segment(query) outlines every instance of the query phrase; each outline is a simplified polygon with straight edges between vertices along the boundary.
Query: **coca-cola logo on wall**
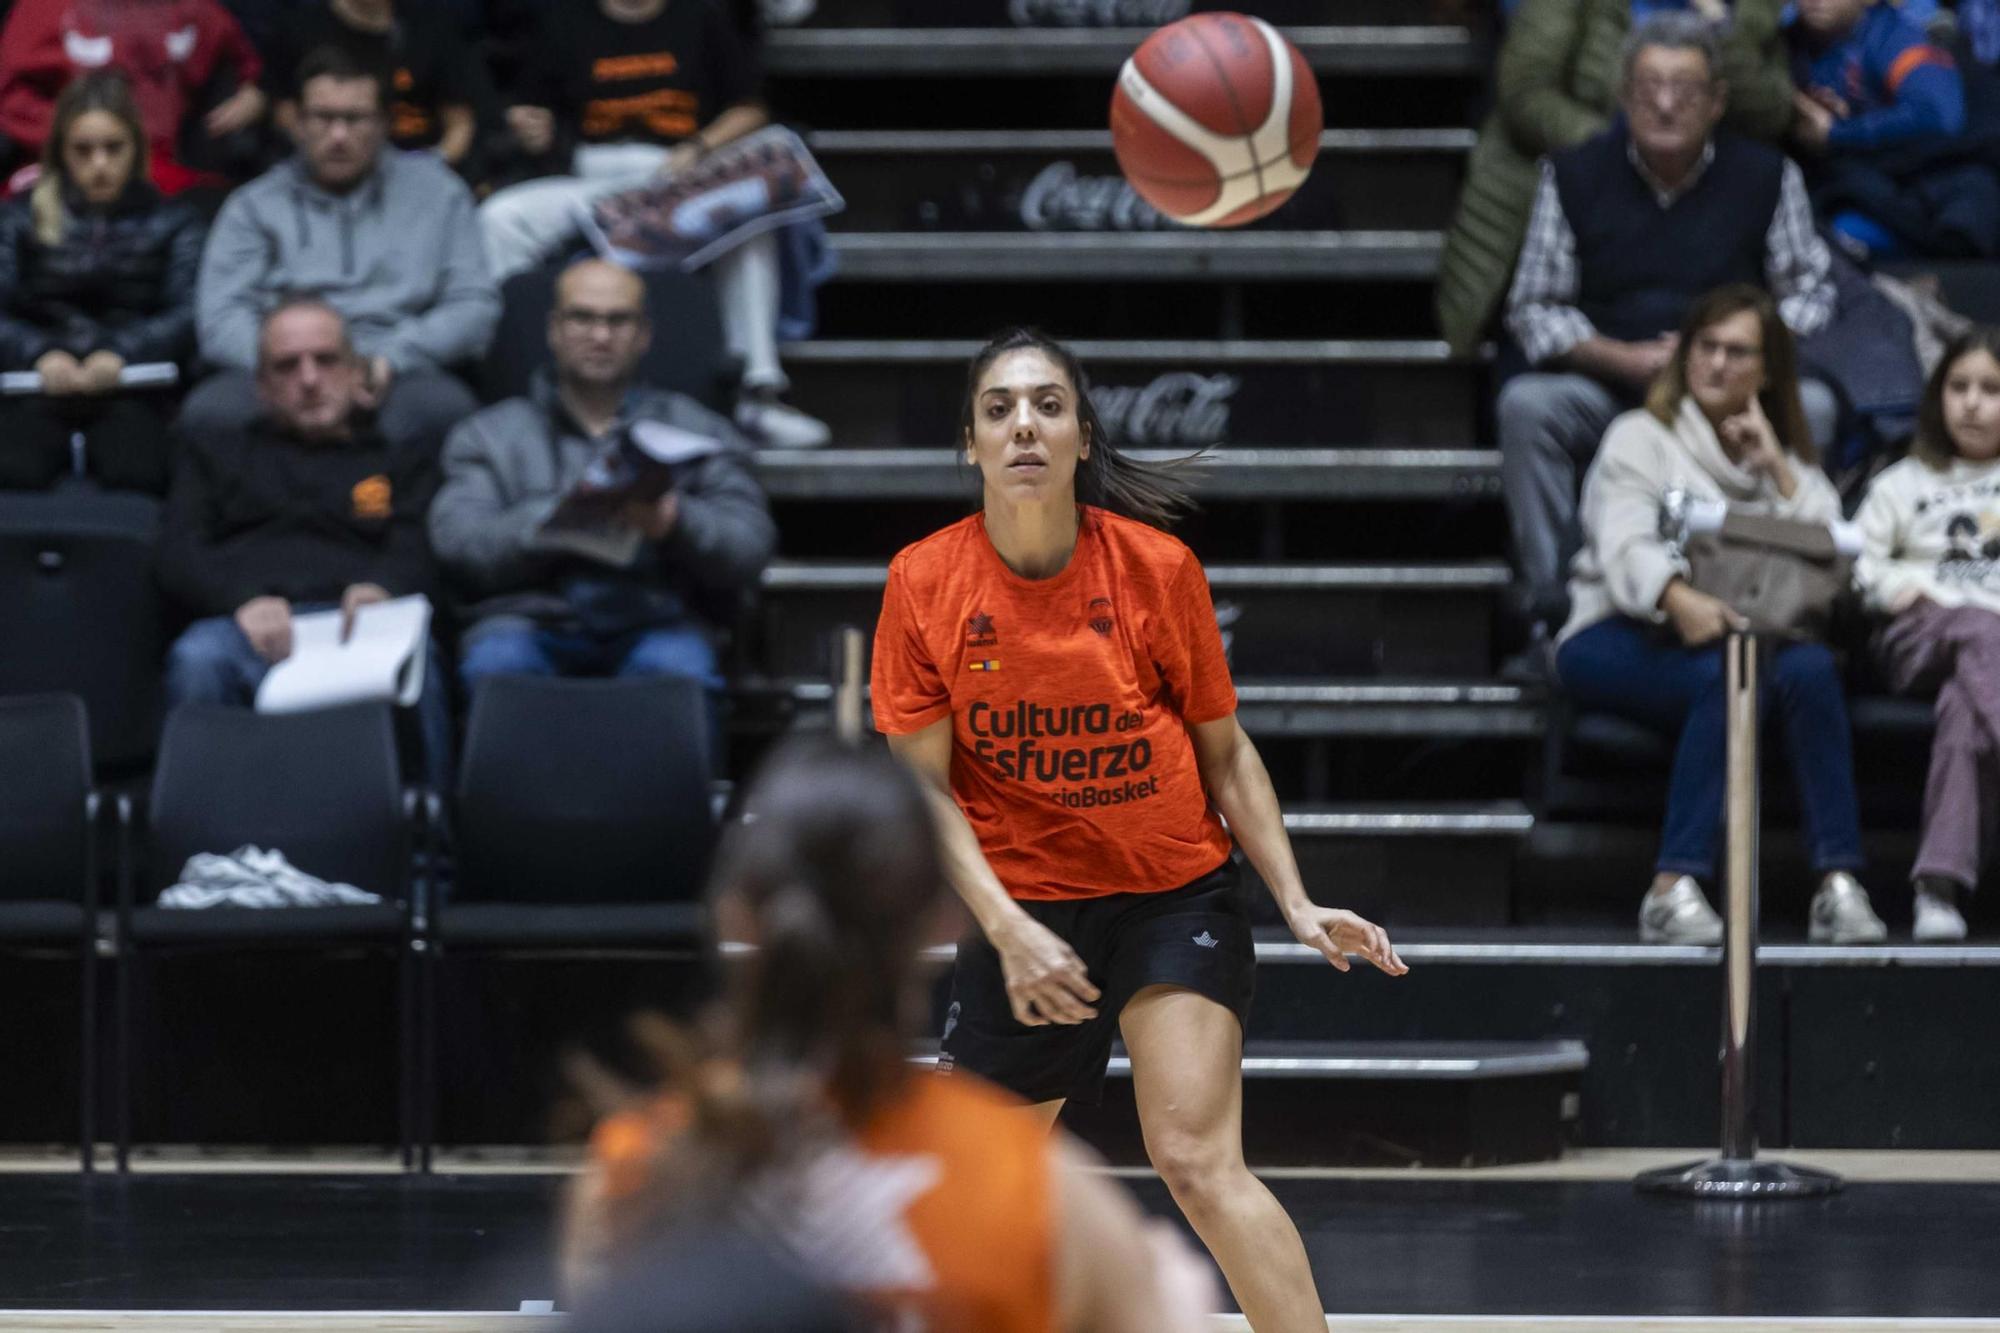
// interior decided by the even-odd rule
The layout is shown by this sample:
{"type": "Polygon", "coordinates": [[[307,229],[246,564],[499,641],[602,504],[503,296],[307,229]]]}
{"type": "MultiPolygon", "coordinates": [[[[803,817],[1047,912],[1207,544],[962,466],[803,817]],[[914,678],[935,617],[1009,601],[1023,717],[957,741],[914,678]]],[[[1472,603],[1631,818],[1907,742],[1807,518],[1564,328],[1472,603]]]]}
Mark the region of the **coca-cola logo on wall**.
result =
{"type": "Polygon", "coordinates": [[[1034,231],[1135,231],[1159,229],[1170,225],[1168,219],[1143,200],[1121,176],[1097,177],[1081,175],[1072,163],[1058,160],[1041,169],[1023,192],[1020,205],[1021,224],[1034,231]]]}
{"type": "Polygon", "coordinates": [[[1048,26],[1081,27],[1151,27],[1166,24],[1187,16],[1191,9],[1191,0],[1009,0],[1008,11],[1013,24],[1023,27],[1048,26]]]}
{"type": "Polygon", "coordinates": [[[1229,438],[1231,401],[1241,385],[1240,377],[1228,374],[1206,375],[1196,372],[1179,371],[1162,374],[1143,386],[1092,386],[1089,398],[1112,439],[1127,447],[1196,449],[1222,444],[1229,438]]]}

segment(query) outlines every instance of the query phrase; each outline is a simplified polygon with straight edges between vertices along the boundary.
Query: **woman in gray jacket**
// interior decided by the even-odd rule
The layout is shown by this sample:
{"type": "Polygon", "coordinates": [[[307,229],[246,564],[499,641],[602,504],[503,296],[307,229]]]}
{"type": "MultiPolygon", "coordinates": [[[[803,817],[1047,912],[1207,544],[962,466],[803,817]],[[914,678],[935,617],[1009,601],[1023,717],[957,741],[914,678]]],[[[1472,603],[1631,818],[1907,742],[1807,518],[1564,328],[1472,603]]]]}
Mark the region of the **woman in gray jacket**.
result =
{"type": "MultiPolygon", "coordinates": [[[[1794,344],[1769,295],[1756,287],[1732,284],[1699,299],[1684,322],[1673,358],[1649,394],[1646,406],[1614,420],[1585,480],[1581,516],[1585,542],[1571,569],[1572,614],[1558,641],[1557,675],[1581,707],[1622,715],[1678,738],[1656,875],[1639,912],[1641,938],[1653,942],[1714,943],[1722,924],[1696,881],[1714,875],[1725,782],[1723,637],[1747,623],[1737,610],[1692,586],[1688,564],[1662,531],[1661,512],[1669,490],[1744,511],[1812,522],[1838,521],[1840,499],[1818,464],[1799,402],[1794,344]]],[[[1813,864],[1823,877],[1810,911],[1810,939],[1832,943],[1878,942],[1887,936],[1854,872],[1863,865],[1848,718],[1835,657],[1823,644],[1793,641],[1776,649],[1766,666],[1765,709],[1778,713],[1799,791],[1813,864]]]]}

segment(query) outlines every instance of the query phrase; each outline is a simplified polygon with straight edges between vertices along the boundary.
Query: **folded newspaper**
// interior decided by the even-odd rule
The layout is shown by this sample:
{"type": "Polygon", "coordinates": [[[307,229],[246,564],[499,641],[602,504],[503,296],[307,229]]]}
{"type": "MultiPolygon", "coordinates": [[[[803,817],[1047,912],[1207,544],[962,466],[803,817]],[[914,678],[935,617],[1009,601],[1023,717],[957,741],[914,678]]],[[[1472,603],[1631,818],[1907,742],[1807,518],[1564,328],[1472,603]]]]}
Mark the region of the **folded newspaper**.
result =
{"type": "Polygon", "coordinates": [[[721,440],[656,421],[642,420],[619,432],[536,531],[536,544],[618,566],[631,564],[644,540],[640,531],[621,520],[620,513],[629,503],[654,504],[678,485],[681,472],[688,464],[722,451],[721,440]]]}
{"type": "Polygon", "coordinates": [[[256,694],[255,709],[262,713],[289,713],[376,700],[391,701],[400,706],[413,706],[420,696],[424,681],[432,607],[426,596],[412,595],[364,606],[357,611],[351,633],[342,640],[342,612],[335,610],[297,615],[292,618],[292,654],[268,671],[256,694]]]}
{"type": "Polygon", "coordinates": [[[634,268],[678,267],[685,271],[697,270],[762,233],[798,221],[830,215],[844,209],[845,202],[797,134],[781,126],[770,126],[716,149],[683,171],[577,206],[581,228],[599,254],[634,268]]]}
{"type": "Polygon", "coordinates": [[[191,856],[181,873],[180,881],[160,894],[158,906],[176,909],[201,909],[224,907],[261,909],[381,904],[383,898],[343,883],[327,883],[292,866],[281,852],[246,845],[229,854],[202,853],[191,856]]]}

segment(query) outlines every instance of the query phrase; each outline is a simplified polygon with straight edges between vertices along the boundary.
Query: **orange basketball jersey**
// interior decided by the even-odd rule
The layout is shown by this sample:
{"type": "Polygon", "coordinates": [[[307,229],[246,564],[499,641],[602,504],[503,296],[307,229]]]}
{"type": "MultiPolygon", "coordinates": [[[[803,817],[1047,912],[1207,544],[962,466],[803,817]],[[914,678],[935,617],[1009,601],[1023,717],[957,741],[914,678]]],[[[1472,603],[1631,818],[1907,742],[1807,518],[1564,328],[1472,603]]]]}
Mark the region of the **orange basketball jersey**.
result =
{"type": "MultiPolygon", "coordinates": [[[[1051,1147],[1048,1132],[1020,1111],[1018,1102],[974,1079],[918,1074],[843,1147],[822,1155],[803,1179],[749,1192],[743,1210],[756,1229],[774,1237],[817,1282],[848,1292],[881,1312],[895,1333],[1051,1333],[1057,1326],[1051,1147]]],[[[679,1131],[686,1119],[672,1103],[605,1120],[593,1140],[593,1154],[604,1171],[607,1192],[619,1197],[643,1186],[645,1168],[664,1137],[679,1131]]]]}

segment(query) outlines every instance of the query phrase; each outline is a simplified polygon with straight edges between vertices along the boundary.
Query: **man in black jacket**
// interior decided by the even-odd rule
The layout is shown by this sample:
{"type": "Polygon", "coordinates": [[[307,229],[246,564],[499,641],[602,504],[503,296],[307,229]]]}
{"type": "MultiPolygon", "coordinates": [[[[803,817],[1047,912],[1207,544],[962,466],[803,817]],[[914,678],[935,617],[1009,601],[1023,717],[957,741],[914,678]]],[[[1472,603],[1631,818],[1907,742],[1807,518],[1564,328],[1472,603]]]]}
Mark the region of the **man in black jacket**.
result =
{"type": "MultiPolygon", "coordinates": [[[[242,427],[182,439],[159,552],[160,579],[171,598],[199,617],[170,649],[165,682],[169,707],[190,701],[248,704],[270,668],[291,654],[293,613],[338,607],[349,616],[369,603],[432,590],[433,572],[423,521],[438,478],[428,449],[392,450],[358,410],[366,376],[337,311],[317,299],[297,299],[281,304],[265,318],[259,340],[257,382],[264,414],[242,427]]],[[[433,652],[417,711],[424,738],[426,776],[442,784],[450,752],[447,700],[433,652]]]]}

